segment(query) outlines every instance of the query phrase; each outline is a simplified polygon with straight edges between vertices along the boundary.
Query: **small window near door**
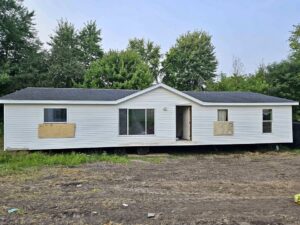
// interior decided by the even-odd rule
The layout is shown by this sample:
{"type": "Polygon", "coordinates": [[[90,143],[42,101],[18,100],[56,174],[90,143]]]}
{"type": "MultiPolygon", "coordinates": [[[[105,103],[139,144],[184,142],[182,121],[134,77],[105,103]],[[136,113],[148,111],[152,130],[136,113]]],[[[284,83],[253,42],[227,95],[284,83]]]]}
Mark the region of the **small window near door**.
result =
{"type": "Polygon", "coordinates": [[[262,126],[263,130],[263,133],[272,133],[272,109],[263,109],[263,122],[262,126]]]}
{"type": "Polygon", "coordinates": [[[63,108],[45,108],[44,111],[44,122],[67,122],[67,109],[63,108]]]}
{"type": "Polygon", "coordinates": [[[218,121],[228,121],[228,110],[226,109],[218,109],[218,121]]]}

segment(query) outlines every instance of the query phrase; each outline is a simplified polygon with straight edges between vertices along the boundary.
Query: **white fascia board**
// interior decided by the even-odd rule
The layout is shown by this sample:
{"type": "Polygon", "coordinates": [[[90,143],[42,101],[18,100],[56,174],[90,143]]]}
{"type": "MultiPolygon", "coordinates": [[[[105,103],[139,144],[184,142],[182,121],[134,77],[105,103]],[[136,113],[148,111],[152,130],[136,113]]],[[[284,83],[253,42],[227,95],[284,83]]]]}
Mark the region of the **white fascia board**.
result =
{"type": "Polygon", "coordinates": [[[78,101],[68,101],[42,100],[0,100],[0,104],[46,104],[65,105],[112,105],[116,104],[116,101],[78,101]]]}
{"type": "MultiPolygon", "coordinates": [[[[126,101],[126,100],[118,102],[119,101],[58,101],[50,100],[52,101],[42,100],[0,100],[0,104],[39,104],[60,105],[116,105],[122,102],[126,101]]],[[[202,102],[198,101],[193,98],[189,100],[193,101],[204,106],[286,106],[299,105],[299,103],[298,102],[278,103],[216,103],[202,102]]]]}
{"type": "Polygon", "coordinates": [[[299,103],[297,102],[290,102],[274,103],[243,103],[211,103],[205,102],[204,105],[207,106],[292,106],[299,105],[299,103]]]}

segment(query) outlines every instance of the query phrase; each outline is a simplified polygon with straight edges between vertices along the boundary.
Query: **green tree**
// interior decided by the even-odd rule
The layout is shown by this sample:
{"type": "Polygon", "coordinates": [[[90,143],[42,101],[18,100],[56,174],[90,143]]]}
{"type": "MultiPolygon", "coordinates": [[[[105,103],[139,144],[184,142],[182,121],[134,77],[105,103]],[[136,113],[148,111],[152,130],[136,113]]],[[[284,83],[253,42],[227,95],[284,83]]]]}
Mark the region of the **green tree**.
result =
{"type": "Polygon", "coordinates": [[[180,90],[200,90],[203,84],[210,81],[215,77],[215,73],[217,66],[217,62],[214,51],[214,47],[211,41],[211,36],[203,31],[196,31],[194,32],[189,32],[183,35],[178,38],[175,45],[167,52],[165,60],[162,63],[163,71],[165,75],[163,79],[163,82],[180,90]]]}
{"type": "Polygon", "coordinates": [[[74,25],[66,21],[59,21],[57,29],[55,30],[55,34],[50,37],[51,39],[50,43],[47,43],[50,45],[49,74],[48,78],[50,84],[52,80],[52,86],[57,87],[72,87],[78,83],[82,83],[85,67],[80,58],[81,54],[78,36],[76,31],[74,25]]]}
{"type": "Polygon", "coordinates": [[[245,89],[245,82],[246,84],[245,77],[242,75],[237,75],[229,76],[223,73],[220,75],[219,81],[215,82],[210,81],[207,86],[208,91],[209,90],[218,91],[241,91],[245,89]]]}
{"type": "Polygon", "coordinates": [[[50,46],[49,73],[47,78],[48,80],[47,84],[56,87],[72,87],[77,86],[83,83],[85,72],[92,62],[102,57],[103,51],[101,48],[101,40],[100,31],[97,27],[95,22],[89,22],[78,32],[73,25],[67,21],[60,20],[58,24],[55,34],[51,36],[50,46]]]}
{"type": "MultiPolygon", "coordinates": [[[[300,87],[300,24],[294,26],[294,30],[292,31],[289,39],[289,43],[291,51],[291,54],[289,58],[278,63],[274,63],[266,67],[266,79],[270,86],[269,91],[271,95],[292,99],[300,102],[300,91],[299,93],[300,87]]],[[[300,119],[300,107],[294,107],[294,113],[295,111],[294,118],[300,119]]]]}
{"type": "Polygon", "coordinates": [[[141,58],[136,52],[127,50],[128,51],[110,51],[107,53],[100,59],[92,63],[90,67],[85,74],[84,87],[93,88],[101,88],[138,89],[142,89],[150,86],[153,81],[153,77],[149,67],[141,58]]]}
{"type": "MultiPolygon", "coordinates": [[[[268,66],[267,65],[266,79],[270,86],[269,91],[270,94],[276,96],[295,100],[300,102],[300,62],[298,61],[285,60],[279,63],[274,63],[268,66]]],[[[300,118],[300,111],[299,107],[295,107],[295,111],[298,115],[296,117],[300,118]]]]}
{"type": "Polygon", "coordinates": [[[291,59],[294,60],[300,60],[300,24],[296,25],[294,25],[294,29],[291,33],[291,35],[289,39],[289,44],[291,51],[291,59]]]}
{"type": "Polygon", "coordinates": [[[221,91],[249,91],[254,92],[263,93],[267,94],[269,89],[269,85],[266,79],[266,70],[264,66],[260,66],[256,73],[255,74],[245,75],[239,75],[235,74],[231,76],[227,76],[226,74],[221,74],[220,76],[220,80],[219,80],[215,82],[209,82],[208,85],[208,90],[221,91]]]}
{"type": "Polygon", "coordinates": [[[33,22],[34,16],[34,12],[29,10],[23,6],[22,1],[14,0],[1,0],[0,3],[0,80],[0,95],[28,86],[35,86],[35,82],[39,79],[40,74],[47,70],[45,66],[45,52],[41,50],[41,44],[37,37],[33,22]]]}
{"type": "Polygon", "coordinates": [[[143,60],[149,67],[156,82],[159,82],[160,70],[160,61],[161,55],[160,50],[160,46],[154,44],[154,42],[150,41],[146,41],[142,38],[143,39],[139,39],[135,38],[130,40],[128,45],[127,50],[131,50],[135,51],[140,55],[143,60]]]}
{"type": "Polygon", "coordinates": [[[79,45],[81,52],[81,59],[86,68],[88,68],[92,62],[102,57],[103,55],[103,51],[101,47],[101,40],[102,42],[101,34],[101,30],[97,28],[97,24],[93,21],[89,21],[91,22],[86,23],[82,30],[80,31],[78,36],[79,40],[79,45]]]}

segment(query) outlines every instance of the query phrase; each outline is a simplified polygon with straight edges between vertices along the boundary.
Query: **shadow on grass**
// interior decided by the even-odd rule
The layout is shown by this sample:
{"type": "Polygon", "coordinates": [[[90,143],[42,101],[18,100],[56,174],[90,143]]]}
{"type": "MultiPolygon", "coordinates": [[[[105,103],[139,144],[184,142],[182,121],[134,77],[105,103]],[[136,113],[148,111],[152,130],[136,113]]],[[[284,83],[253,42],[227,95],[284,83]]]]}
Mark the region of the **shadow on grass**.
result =
{"type": "Polygon", "coordinates": [[[250,145],[230,145],[208,146],[183,146],[155,147],[150,149],[151,153],[166,153],[171,155],[180,156],[188,155],[209,154],[241,154],[249,152],[257,152],[261,153],[276,152],[291,152],[300,153],[300,149],[294,148],[290,145],[286,144],[282,144],[278,145],[274,144],[254,144],[250,145]]]}

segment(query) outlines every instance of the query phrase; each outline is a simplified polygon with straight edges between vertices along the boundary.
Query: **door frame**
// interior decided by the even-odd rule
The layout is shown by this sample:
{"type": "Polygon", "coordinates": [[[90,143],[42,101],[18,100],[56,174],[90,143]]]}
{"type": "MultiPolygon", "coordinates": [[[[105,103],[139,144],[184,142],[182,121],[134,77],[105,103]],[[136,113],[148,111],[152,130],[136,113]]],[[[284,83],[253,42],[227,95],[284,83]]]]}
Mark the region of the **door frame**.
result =
{"type": "Polygon", "coordinates": [[[175,139],[177,135],[177,108],[180,107],[184,107],[189,108],[190,114],[189,118],[190,117],[189,125],[190,133],[189,137],[190,136],[189,140],[184,139],[180,139],[177,141],[192,141],[192,105],[187,105],[183,104],[185,105],[176,105],[175,108],[175,139]]]}

